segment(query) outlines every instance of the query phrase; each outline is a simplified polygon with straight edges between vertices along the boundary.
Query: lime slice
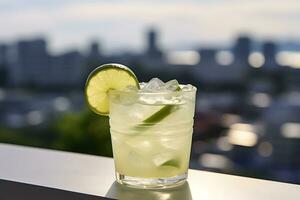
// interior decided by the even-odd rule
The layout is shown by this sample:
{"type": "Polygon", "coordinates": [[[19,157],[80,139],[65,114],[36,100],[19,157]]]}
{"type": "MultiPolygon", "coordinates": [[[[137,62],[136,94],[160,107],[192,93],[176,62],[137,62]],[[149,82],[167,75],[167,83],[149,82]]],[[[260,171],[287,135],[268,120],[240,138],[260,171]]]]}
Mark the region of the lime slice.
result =
{"type": "Polygon", "coordinates": [[[178,159],[172,159],[170,160],[169,160],[160,165],[161,166],[170,166],[178,168],[180,167],[180,160],[178,159]]]}
{"type": "Polygon", "coordinates": [[[87,103],[90,109],[96,113],[102,115],[109,115],[109,103],[108,92],[111,90],[121,90],[125,88],[130,85],[139,88],[139,83],[134,73],[127,67],[123,65],[119,64],[112,63],[110,64],[105,64],[98,67],[94,70],[90,74],[86,82],[85,89],[85,95],[87,103]]]}
{"type": "MultiPolygon", "coordinates": [[[[161,121],[172,113],[179,109],[180,108],[176,105],[166,105],[159,110],[150,116],[148,117],[139,124],[133,128],[137,131],[142,131],[149,128],[154,125],[161,121]]],[[[176,91],[181,91],[181,89],[179,85],[178,85],[176,89],[176,91]]]]}
{"type": "MultiPolygon", "coordinates": [[[[144,120],[143,123],[147,123],[145,124],[152,123],[154,124],[160,121],[169,115],[176,110],[177,110],[177,106],[175,105],[167,105],[165,106],[155,113],[144,120]]],[[[179,85],[178,85],[175,91],[181,91],[181,89],[179,85]]]]}
{"type": "Polygon", "coordinates": [[[166,117],[176,110],[177,108],[176,106],[172,105],[167,105],[165,106],[158,111],[153,114],[149,117],[144,120],[143,119],[143,124],[153,124],[153,125],[161,121],[166,117]]]}

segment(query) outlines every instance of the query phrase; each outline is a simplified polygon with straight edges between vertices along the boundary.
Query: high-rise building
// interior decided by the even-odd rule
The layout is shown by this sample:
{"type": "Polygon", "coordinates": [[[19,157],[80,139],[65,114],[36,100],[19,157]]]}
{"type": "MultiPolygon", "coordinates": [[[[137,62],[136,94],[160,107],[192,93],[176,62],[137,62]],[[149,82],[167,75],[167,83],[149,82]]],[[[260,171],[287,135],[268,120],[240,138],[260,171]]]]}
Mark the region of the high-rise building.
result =
{"type": "Polygon", "coordinates": [[[241,37],[237,38],[236,42],[233,48],[234,58],[234,64],[237,65],[244,67],[246,67],[249,65],[248,60],[251,50],[251,41],[249,37],[245,36],[239,36],[241,37]]]}
{"type": "Polygon", "coordinates": [[[88,55],[87,54],[88,58],[88,59],[99,60],[100,58],[101,57],[102,57],[100,49],[99,43],[95,41],[92,41],[89,48],[88,55]]]}
{"type": "Polygon", "coordinates": [[[154,29],[150,29],[147,34],[147,49],[146,51],[147,55],[151,56],[152,57],[161,57],[162,55],[162,53],[158,46],[157,41],[158,34],[154,29]]]}
{"type": "Polygon", "coordinates": [[[37,39],[29,41],[29,40],[20,41],[16,44],[15,49],[15,53],[16,53],[14,61],[9,68],[9,79],[12,85],[17,86],[45,87],[58,87],[63,88],[64,86],[69,87],[77,86],[82,83],[83,71],[83,58],[81,54],[76,51],[72,51],[59,55],[53,56],[48,54],[47,47],[47,42],[43,39],[37,39]]]}
{"type": "Polygon", "coordinates": [[[94,40],[90,43],[88,51],[86,55],[86,60],[85,65],[86,65],[83,72],[83,76],[86,77],[87,77],[90,72],[100,65],[104,63],[104,58],[101,51],[101,48],[98,42],[94,40]]]}
{"type": "Polygon", "coordinates": [[[52,64],[51,77],[46,84],[51,86],[72,87],[79,87],[81,83],[82,85],[84,73],[83,69],[84,65],[83,60],[83,56],[77,51],[71,51],[63,54],[52,57],[52,64]]]}
{"type": "Polygon", "coordinates": [[[27,40],[23,40],[18,42],[14,47],[14,60],[9,68],[9,72],[11,84],[16,85],[33,85],[38,84],[39,80],[48,77],[48,72],[50,67],[49,56],[47,50],[47,44],[45,40],[41,38],[42,39],[27,40]]]}
{"type": "Polygon", "coordinates": [[[218,65],[217,64],[216,59],[215,60],[217,51],[216,49],[201,49],[200,51],[199,49],[200,59],[200,65],[209,67],[214,66],[218,65]]]}
{"type": "Polygon", "coordinates": [[[8,61],[7,63],[8,56],[7,58],[8,47],[6,45],[2,44],[0,44],[0,84],[1,86],[6,85],[7,79],[7,71],[8,65],[7,67],[8,61]]]}
{"type": "Polygon", "coordinates": [[[0,44],[0,68],[6,64],[7,62],[7,55],[8,47],[6,45],[2,44],[0,44]]]}
{"type": "Polygon", "coordinates": [[[218,49],[208,48],[207,49],[203,49],[199,50],[200,57],[200,61],[196,68],[194,75],[193,75],[196,80],[198,79],[205,83],[212,85],[214,85],[218,84],[223,86],[228,85],[232,85],[238,83],[242,84],[243,79],[244,79],[243,75],[246,68],[240,67],[240,65],[234,65],[222,66],[218,63],[216,58],[217,56],[218,49]]]}
{"type": "Polygon", "coordinates": [[[262,49],[265,61],[263,66],[269,69],[273,68],[277,66],[276,58],[277,48],[276,44],[273,42],[269,41],[264,43],[263,42],[262,49]]]}

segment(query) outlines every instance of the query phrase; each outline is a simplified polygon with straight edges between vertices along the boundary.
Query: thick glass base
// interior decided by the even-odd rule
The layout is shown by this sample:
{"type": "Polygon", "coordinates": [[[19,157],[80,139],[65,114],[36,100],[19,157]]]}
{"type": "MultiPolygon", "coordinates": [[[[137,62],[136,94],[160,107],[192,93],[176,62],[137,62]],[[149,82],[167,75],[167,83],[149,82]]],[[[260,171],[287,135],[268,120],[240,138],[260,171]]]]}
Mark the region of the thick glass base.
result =
{"type": "Polygon", "coordinates": [[[126,185],[130,187],[136,188],[149,189],[159,189],[170,188],[175,187],[181,185],[186,182],[187,177],[187,173],[173,177],[165,178],[144,178],[132,177],[121,174],[117,172],[116,173],[116,179],[118,183],[126,185]]]}

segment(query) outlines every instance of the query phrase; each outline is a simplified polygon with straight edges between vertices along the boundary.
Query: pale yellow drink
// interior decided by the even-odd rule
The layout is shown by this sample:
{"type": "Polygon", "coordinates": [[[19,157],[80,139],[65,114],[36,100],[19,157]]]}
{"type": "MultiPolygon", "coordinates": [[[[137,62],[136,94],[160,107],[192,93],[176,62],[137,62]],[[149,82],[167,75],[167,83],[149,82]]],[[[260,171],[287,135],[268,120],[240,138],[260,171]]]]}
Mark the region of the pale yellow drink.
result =
{"type": "Polygon", "coordinates": [[[181,85],[182,91],[152,93],[139,91],[117,91],[119,90],[110,91],[110,110],[109,117],[114,159],[117,176],[117,181],[133,186],[141,186],[152,188],[173,186],[186,180],[189,163],[193,126],[193,120],[195,105],[195,98],[196,88],[192,86],[185,88],[181,85]]]}

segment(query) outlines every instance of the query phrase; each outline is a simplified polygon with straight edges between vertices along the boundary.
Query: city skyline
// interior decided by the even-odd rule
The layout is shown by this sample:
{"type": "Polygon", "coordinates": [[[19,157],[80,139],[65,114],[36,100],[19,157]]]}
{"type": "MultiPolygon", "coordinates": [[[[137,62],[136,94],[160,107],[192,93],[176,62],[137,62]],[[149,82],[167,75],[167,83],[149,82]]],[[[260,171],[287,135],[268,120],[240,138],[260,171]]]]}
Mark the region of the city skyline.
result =
{"type": "Polygon", "coordinates": [[[207,45],[207,44],[228,46],[235,38],[237,33],[244,32],[260,40],[271,39],[285,42],[290,41],[299,41],[300,27],[296,25],[300,18],[299,12],[300,2],[293,0],[276,2],[268,0],[245,2],[241,5],[235,0],[226,1],[222,0],[216,1],[167,1],[162,3],[158,1],[151,2],[141,1],[115,1],[111,2],[97,1],[52,1],[42,2],[31,0],[22,3],[15,1],[0,1],[0,23],[3,27],[0,35],[1,41],[9,42],[19,38],[28,38],[39,36],[46,36],[50,41],[50,50],[55,52],[73,48],[80,49],[85,48],[85,44],[92,39],[99,41],[107,52],[114,52],[128,49],[137,52],[144,48],[144,42],[143,33],[147,31],[148,27],[155,26],[160,30],[161,35],[160,44],[166,49],[179,49],[194,48],[195,44],[207,45]]]}
{"type": "MultiPolygon", "coordinates": [[[[163,66],[160,73],[173,75],[168,78],[179,75],[181,70],[187,71],[192,70],[196,72],[186,76],[181,80],[186,82],[193,81],[197,82],[200,77],[201,82],[214,83],[236,83],[242,80],[244,73],[252,71],[249,68],[263,68],[263,70],[274,70],[278,72],[290,68],[299,68],[299,62],[300,56],[299,52],[290,52],[279,50],[277,42],[268,41],[268,40],[257,43],[261,52],[257,52],[257,47],[253,50],[253,38],[241,35],[229,46],[225,50],[221,48],[205,47],[197,48],[192,51],[172,52],[167,52],[160,48],[157,43],[159,36],[155,29],[151,29],[145,36],[146,49],[136,54],[132,53],[124,52],[120,54],[105,55],[97,42],[90,43],[89,51],[81,52],[75,49],[58,54],[54,54],[48,51],[48,41],[42,38],[37,38],[30,40],[18,40],[11,44],[7,45],[0,44],[0,64],[5,72],[2,81],[4,85],[19,86],[39,86],[56,87],[59,85],[67,87],[77,87],[83,84],[85,75],[96,66],[102,63],[107,63],[119,61],[130,66],[133,64],[136,66],[142,65],[144,69],[155,69],[159,66],[163,66]],[[186,66],[194,66],[191,68],[186,68],[186,66]],[[226,66],[226,68],[220,68],[220,66],[226,66]]],[[[147,81],[149,77],[144,76],[142,80],[147,81]]]]}
{"type": "Polygon", "coordinates": [[[252,67],[258,68],[264,65],[265,61],[268,62],[264,56],[264,48],[265,44],[270,44],[274,50],[274,58],[279,65],[292,67],[293,68],[300,68],[300,43],[293,42],[289,43],[281,43],[278,41],[266,39],[267,40],[259,40],[246,34],[240,33],[231,43],[226,46],[220,45],[216,46],[212,44],[208,45],[194,44],[195,47],[184,50],[167,50],[159,44],[159,41],[161,36],[159,31],[154,27],[150,27],[143,37],[145,47],[138,52],[136,52],[131,50],[107,53],[106,48],[97,40],[90,40],[89,43],[85,44],[85,48],[76,48],[64,49],[64,51],[58,52],[53,52],[49,47],[52,43],[45,37],[18,38],[14,41],[3,43],[0,42],[0,65],[2,60],[4,59],[12,58],[13,49],[21,43],[29,43],[37,41],[43,41],[45,44],[45,51],[52,56],[61,56],[70,53],[74,53],[84,57],[91,55],[90,53],[94,54],[93,58],[99,56],[97,60],[101,57],[111,57],[120,56],[130,60],[132,57],[141,56],[145,54],[152,54],[158,56],[163,56],[166,62],[177,65],[194,65],[198,63],[201,56],[201,61],[203,56],[202,53],[212,50],[214,59],[216,61],[221,65],[230,65],[234,59],[241,59],[249,62],[252,67]],[[248,44],[248,58],[238,58],[234,49],[233,48],[237,41],[244,38],[248,44]],[[7,58],[3,57],[7,54],[7,58]],[[7,53],[11,55],[9,57],[7,53]]]}

